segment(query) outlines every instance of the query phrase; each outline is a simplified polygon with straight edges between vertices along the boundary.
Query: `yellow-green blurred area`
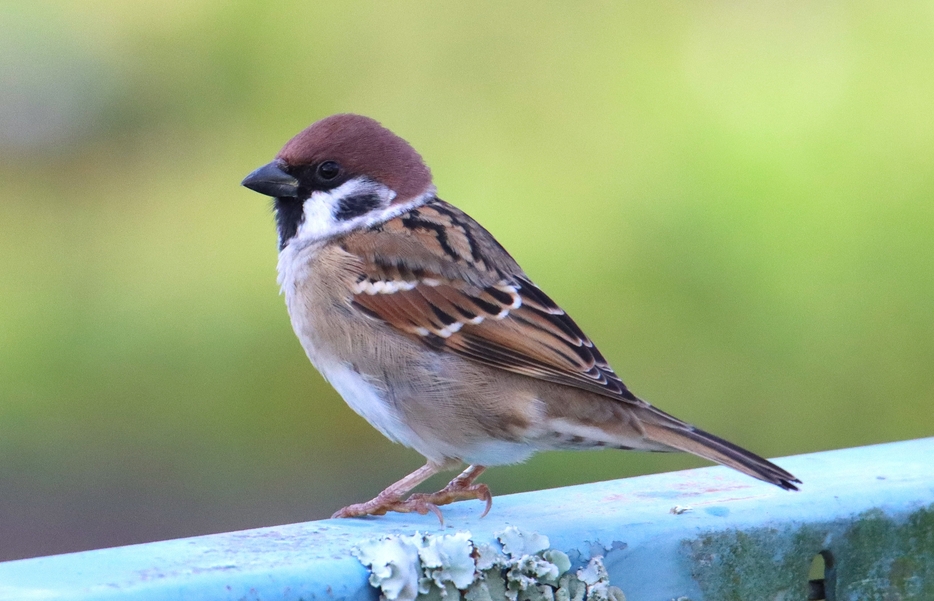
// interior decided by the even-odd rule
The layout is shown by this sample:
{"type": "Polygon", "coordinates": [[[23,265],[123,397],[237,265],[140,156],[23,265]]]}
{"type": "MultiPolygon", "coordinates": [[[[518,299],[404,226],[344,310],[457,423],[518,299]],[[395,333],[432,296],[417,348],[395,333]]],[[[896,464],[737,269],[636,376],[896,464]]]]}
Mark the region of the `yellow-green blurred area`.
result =
{"type": "MultiPolygon", "coordinates": [[[[930,3],[223,2],[215,0],[5,2],[0,11],[0,560],[319,518],[348,503],[365,500],[422,463],[419,455],[387,441],[347,407],[311,367],[293,334],[275,281],[276,239],[269,200],[238,186],[241,179],[310,122],[339,111],[371,115],[413,143],[433,169],[440,195],[479,219],[593,338],[632,390],[670,412],[769,457],[934,435],[934,9],[930,3]]],[[[492,469],[484,478],[497,494],[704,465],[690,456],[605,452],[541,454],[524,465],[492,469]]]]}

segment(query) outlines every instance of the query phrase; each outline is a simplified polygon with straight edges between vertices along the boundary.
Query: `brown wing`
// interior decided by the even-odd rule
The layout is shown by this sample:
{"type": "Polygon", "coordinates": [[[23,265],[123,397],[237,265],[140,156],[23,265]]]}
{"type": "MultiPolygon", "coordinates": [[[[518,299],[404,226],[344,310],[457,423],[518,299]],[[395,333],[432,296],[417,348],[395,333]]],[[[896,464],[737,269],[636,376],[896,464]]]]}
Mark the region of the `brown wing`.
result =
{"type": "Polygon", "coordinates": [[[393,220],[378,230],[351,238],[342,246],[362,259],[361,274],[353,291],[352,306],[369,316],[382,321],[435,350],[450,352],[494,367],[540,379],[584,389],[615,398],[637,400],[609,366],[600,352],[567,314],[524,275],[502,247],[472,219],[446,203],[421,208],[393,220]],[[419,250],[432,249],[431,270],[415,266],[394,250],[409,247],[419,236],[419,250]],[[461,253],[447,239],[457,236],[465,241],[461,253]]]}

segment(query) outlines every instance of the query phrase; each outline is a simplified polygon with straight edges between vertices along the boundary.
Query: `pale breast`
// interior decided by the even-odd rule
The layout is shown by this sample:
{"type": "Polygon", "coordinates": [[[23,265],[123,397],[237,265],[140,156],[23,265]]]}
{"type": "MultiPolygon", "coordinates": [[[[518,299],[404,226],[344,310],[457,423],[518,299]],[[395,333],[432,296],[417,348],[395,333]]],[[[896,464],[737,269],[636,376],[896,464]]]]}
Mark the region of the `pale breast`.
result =
{"type": "Polygon", "coordinates": [[[334,388],[351,408],[389,439],[415,449],[431,459],[443,460],[442,456],[423,440],[406,424],[403,416],[389,400],[385,385],[378,376],[381,370],[375,364],[374,351],[383,344],[367,329],[374,326],[351,315],[349,306],[350,288],[358,279],[357,259],[335,246],[309,246],[299,250],[289,244],[280,254],[278,269],[280,283],[294,330],[311,363],[334,388]]]}

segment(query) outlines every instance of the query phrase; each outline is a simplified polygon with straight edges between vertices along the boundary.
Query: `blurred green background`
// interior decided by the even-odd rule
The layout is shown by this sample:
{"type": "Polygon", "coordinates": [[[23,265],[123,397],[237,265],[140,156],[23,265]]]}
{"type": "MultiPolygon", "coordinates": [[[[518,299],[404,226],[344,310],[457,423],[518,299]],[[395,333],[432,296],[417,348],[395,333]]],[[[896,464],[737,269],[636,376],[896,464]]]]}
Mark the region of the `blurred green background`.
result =
{"type": "MultiPolygon", "coordinates": [[[[770,457],[934,435],[934,5],[930,3],[221,2],[216,0],[64,1],[3,2],[0,17],[0,560],[319,518],[350,502],[365,500],[421,463],[418,455],[388,442],[347,408],[309,365],[293,334],[275,282],[276,242],[269,201],[238,186],[242,176],[270,159],[290,136],[323,115],[350,111],[371,115],[416,145],[433,169],[440,194],[482,222],[594,339],[632,389],[666,410],[770,457]]],[[[493,469],[484,477],[496,494],[703,465],[687,456],[597,452],[541,454],[524,465],[493,469]]]]}

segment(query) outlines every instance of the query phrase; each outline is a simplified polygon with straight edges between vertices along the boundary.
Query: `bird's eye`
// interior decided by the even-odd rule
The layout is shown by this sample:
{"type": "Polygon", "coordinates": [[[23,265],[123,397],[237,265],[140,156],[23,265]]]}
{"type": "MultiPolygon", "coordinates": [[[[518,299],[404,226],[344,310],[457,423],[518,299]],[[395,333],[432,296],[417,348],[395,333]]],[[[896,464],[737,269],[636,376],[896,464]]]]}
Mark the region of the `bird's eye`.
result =
{"type": "Polygon", "coordinates": [[[338,176],[340,172],[340,166],[335,161],[325,161],[318,166],[317,171],[317,175],[323,180],[327,181],[332,180],[338,176]]]}

